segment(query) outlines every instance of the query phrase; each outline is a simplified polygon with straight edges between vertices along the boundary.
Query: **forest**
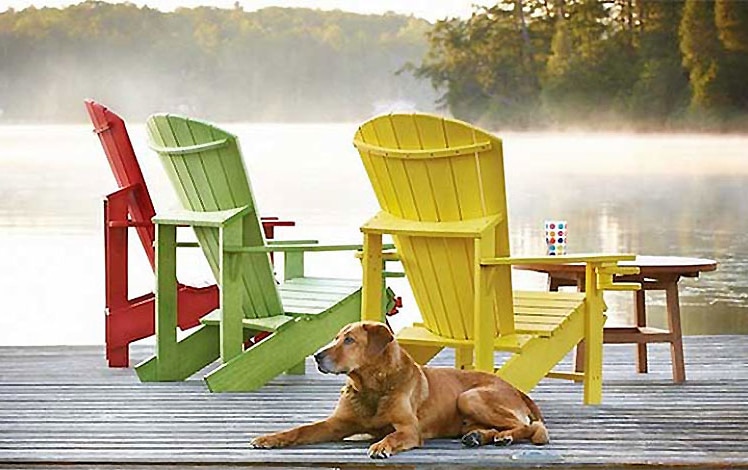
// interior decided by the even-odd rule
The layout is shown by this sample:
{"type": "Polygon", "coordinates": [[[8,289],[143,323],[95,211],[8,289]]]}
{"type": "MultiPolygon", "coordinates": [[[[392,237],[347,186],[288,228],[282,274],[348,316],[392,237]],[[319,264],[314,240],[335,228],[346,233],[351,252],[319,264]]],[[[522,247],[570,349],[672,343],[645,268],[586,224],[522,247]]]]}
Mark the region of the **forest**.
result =
{"type": "Polygon", "coordinates": [[[504,0],[489,8],[480,8],[468,19],[446,19],[438,22],[428,34],[429,48],[426,58],[408,68],[417,76],[428,80],[442,92],[439,102],[457,117],[495,127],[542,128],[596,127],[612,129],[653,130],[679,129],[748,131],[748,0],[504,0]]]}
{"type": "Polygon", "coordinates": [[[179,111],[220,120],[265,121],[355,121],[392,108],[442,112],[495,129],[597,128],[656,131],[665,130],[748,131],[748,0],[501,0],[491,7],[475,7],[470,18],[446,18],[433,24],[418,18],[394,14],[372,15],[278,7],[246,12],[238,1],[233,9],[183,8],[168,13],[127,3],[115,4],[91,0],[62,9],[48,8],[0,11],[0,122],[55,122],[83,120],[81,100],[89,96],[110,104],[126,116],[139,119],[154,111],[179,111]]]}
{"type": "Polygon", "coordinates": [[[112,4],[98,1],[89,1],[65,8],[29,8],[0,14],[0,122],[53,122],[84,121],[83,98],[99,99],[130,119],[141,119],[155,111],[181,112],[216,120],[284,122],[359,120],[399,103],[404,107],[434,110],[437,95],[427,83],[407,74],[396,73],[406,62],[420,60],[427,50],[425,35],[432,26],[424,20],[398,15],[361,15],[337,11],[325,12],[308,9],[268,8],[254,12],[244,11],[238,2],[232,10],[204,7],[166,12],[127,3],[112,4]]]}

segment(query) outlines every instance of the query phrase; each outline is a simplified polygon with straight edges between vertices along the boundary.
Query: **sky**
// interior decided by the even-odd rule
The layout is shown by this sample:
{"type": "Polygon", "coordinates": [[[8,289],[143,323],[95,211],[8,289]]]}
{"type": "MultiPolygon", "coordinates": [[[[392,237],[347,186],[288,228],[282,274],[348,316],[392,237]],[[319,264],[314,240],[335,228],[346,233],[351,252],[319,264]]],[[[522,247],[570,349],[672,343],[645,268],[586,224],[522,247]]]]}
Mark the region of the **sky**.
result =
{"type": "MultiPolygon", "coordinates": [[[[245,10],[250,11],[270,6],[315,8],[327,10],[337,9],[360,13],[382,13],[390,11],[407,15],[411,14],[432,21],[449,16],[467,17],[472,12],[472,4],[487,5],[495,2],[487,0],[238,0],[245,10]]],[[[235,0],[131,0],[131,2],[140,6],[145,5],[167,11],[180,7],[193,7],[201,5],[229,8],[233,6],[235,0]]],[[[39,7],[61,7],[78,3],[83,0],[0,0],[0,12],[5,11],[9,8],[22,9],[32,5],[39,7]]],[[[114,3],[120,3],[120,0],[105,0],[114,3]]]]}

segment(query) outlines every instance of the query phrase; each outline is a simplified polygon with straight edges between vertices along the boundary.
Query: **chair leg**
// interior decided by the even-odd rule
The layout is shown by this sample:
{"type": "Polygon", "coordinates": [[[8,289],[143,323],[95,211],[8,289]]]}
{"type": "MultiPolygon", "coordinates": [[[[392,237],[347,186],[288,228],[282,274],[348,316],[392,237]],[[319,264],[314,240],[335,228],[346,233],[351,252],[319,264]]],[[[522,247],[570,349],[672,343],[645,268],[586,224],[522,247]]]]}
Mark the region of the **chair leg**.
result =
{"type": "Polygon", "coordinates": [[[465,369],[470,368],[473,364],[473,348],[455,348],[455,368],[460,369],[465,369]]]}
{"type": "MultiPolygon", "coordinates": [[[[490,268],[481,267],[480,262],[481,258],[491,245],[492,239],[474,239],[474,254],[473,319],[473,350],[475,370],[494,373],[494,340],[496,332],[496,320],[493,310],[494,302],[492,281],[495,276],[495,271],[490,268]]],[[[499,325],[503,324],[501,316],[508,314],[513,315],[511,311],[503,311],[500,304],[499,309],[499,325]]],[[[502,300],[511,302],[511,298],[502,300]]]]}
{"type": "Polygon", "coordinates": [[[116,368],[125,368],[129,367],[129,349],[127,346],[123,347],[111,348],[107,345],[106,354],[109,367],[116,368]]]}
{"type": "Polygon", "coordinates": [[[220,228],[219,235],[221,253],[220,258],[220,280],[219,299],[222,316],[219,326],[220,330],[220,355],[223,363],[241,355],[243,342],[242,307],[241,303],[244,287],[238,272],[241,255],[225,251],[226,246],[240,246],[242,242],[242,223],[235,221],[220,228]]]}
{"type": "Polygon", "coordinates": [[[598,305],[594,306],[588,304],[587,309],[588,309],[585,328],[585,335],[584,394],[584,403],[588,405],[596,404],[600,404],[602,400],[602,368],[603,346],[603,333],[604,317],[602,312],[602,308],[598,305]]]}
{"type": "Polygon", "coordinates": [[[106,345],[105,349],[107,362],[109,367],[120,367],[124,368],[129,367],[129,349],[128,345],[121,346],[113,346],[114,343],[113,338],[113,330],[111,318],[108,308],[105,314],[105,333],[106,345]]]}
{"type": "Polygon", "coordinates": [[[381,234],[365,233],[364,237],[362,266],[363,270],[362,305],[360,320],[383,321],[384,317],[382,310],[382,287],[383,273],[382,238],[381,234]]]}
{"type": "Polygon", "coordinates": [[[181,341],[177,342],[177,292],[176,269],[176,226],[157,224],[156,230],[156,298],[155,303],[156,319],[155,323],[156,341],[156,353],[154,357],[136,366],[136,371],[141,381],[178,381],[183,380],[215,360],[219,354],[219,335],[218,328],[214,326],[202,326],[181,341]]]}
{"type": "MultiPolygon", "coordinates": [[[[585,343],[583,339],[576,345],[575,360],[575,366],[574,368],[575,372],[580,373],[584,371],[585,353],[585,343]]],[[[586,275],[582,276],[577,276],[576,281],[577,292],[586,292],[586,275]]],[[[558,288],[555,289],[558,291],[558,288]]]]}
{"type": "Polygon", "coordinates": [[[198,328],[188,336],[174,345],[174,357],[177,359],[167,363],[161,361],[158,354],[139,364],[135,368],[137,375],[142,382],[182,381],[216,360],[219,356],[219,328],[214,325],[205,325],[198,328]]]}
{"type": "Polygon", "coordinates": [[[176,260],[176,226],[158,224],[156,235],[156,298],[155,302],[156,318],[155,324],[156,344],[156,376],[160,380],[178,380],[179,359],[176,334],[177,324],[177,310],[178,306],[177,295],[176,260]]]}
{"type": "Polygon", "coordinates": [[[127,343],[123,347],[121,341],[117,344],[113,339],[117,332],[113,326],[110,315],[113,310],[127,308],[128,300],[128,234],[126,228],[114,228],[109,223],[115,220],[127,220],[127,199],[110,195],[104,201],[103,207],[104,211],[105,283],[105,327],[106,355],[109,367],[129,367],[129,359],[127,343]]]}
{"type": "MultiPolygon", "coordinates": [[[[646,326],[646,318],[645,293],[644,289],[634,291],[635,311],[635,325],[640,328],[646,326]]],[[[637,343],[637,350],[636,365],[638,373],[647,373],[648,371],[647,343],[637,343]]]]}

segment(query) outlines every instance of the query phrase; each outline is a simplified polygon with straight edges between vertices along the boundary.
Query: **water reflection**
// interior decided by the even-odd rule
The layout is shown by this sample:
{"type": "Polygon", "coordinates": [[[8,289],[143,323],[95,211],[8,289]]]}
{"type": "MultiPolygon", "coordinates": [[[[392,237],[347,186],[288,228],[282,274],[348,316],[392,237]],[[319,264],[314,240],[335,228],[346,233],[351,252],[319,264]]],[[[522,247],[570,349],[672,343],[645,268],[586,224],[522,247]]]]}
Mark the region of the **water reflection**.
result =
{"type": "MultiPolygon", "coordinates": [[[[570,225],[569,252],[628,252],[640,254],[699,257],[715,259],[719,264],[717,272],[703,273],[700,279],[684,278],[680,284],[681,308],[685,334],[748,333],[748,279],[748,220],[743,215],[748,207],[748,188],[745,176],[705,175],[700,177],[663,175],[637,177],[635,183],[629,176],[607,176],[603,187],[575,177],[569,178],[572,183],[549,204],[549,208],[537,208],[531,193],[543,186],[543,182],[525,181],[515,184],[512,194],[521,202],[510,209],[512,224],[521,226],[514,234],[513,246],[526,253],[541,254],[544,244],[541,222],[544,217],[565,218],[570,225]],[[593,194],[594,202],[585,196],[593,194]]],[[[611,307],[610,321],[614,324],[625,324],[632,316],[631,293],[607,293],[606,298],[611,307]]],[[[665,298],[662,292],[647,292],[649,323],[659,327],[665,327],[665,298]]]]}
{"type": "MultiPolygon", "coordinates": [[[[504,140],[512,250],[515,255],[544,254],[543,220],[564,219],[570,224],[569,252],[620,252],[712,258],[719,262],[718,271],[680,282],[682,314],[685,333],[748,333],[748,166],[745,161],[748,138],[728,136],[671,136],[539,134],[506,134],[504,140]]],[[[101,227],[101,197],[116,187],[99,145],[88,125],[71,126],[0,126],[0,285],[4,286],[5,315],[0,316],[0,344],[26,344],[101,343],[103,336],[103,269],[101,227]]],[[[297,220],[298,232],[285,232],[288,237],[316,238],[332,242],[359,240],[358,226],[378,209],[362,166],[350,143],[355,124],[313,125],[235,124],[226,126],[239,135],[261,212],[297,220]]],[[[158,211],[174,204],[174,196],[157,160],[146,147],[143,126],[130,126],[130,132],[158,211]]],[[[313,257],[307,265],[314,275],[360,275],[360,266],[345,253],[327,257],[313,257]]],[[[139,246],[132,244],[133,295],[150,289],[154,280],[139,246]]],[[[631,293],[608,293],[612,324],[626,323],[631,315],[631,293]]],[[[664,326],[664,293],[647,292],[649,312],[652,324],[664,326]]],[[[206,270],[185,262],[180,265],[180,279],[203,283],[210,280],[206,270]]],[[[518,272],[514,280],[520,288],[545,288],[544,276],[518,272]]],[[[411,300],[395,324],[410,323],[419,315],[411,300]]],[[[407,294],[404,282],[399,291],[407,294]]]]}

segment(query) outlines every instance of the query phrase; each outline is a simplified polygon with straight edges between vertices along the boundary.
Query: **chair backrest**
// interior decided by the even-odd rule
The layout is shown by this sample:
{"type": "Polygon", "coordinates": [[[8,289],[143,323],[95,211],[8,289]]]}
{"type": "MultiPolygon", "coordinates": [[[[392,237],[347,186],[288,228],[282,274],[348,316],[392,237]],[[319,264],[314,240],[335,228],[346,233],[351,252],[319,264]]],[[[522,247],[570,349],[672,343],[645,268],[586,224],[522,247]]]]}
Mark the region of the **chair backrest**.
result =
{"type": "Polygon", "coordinates": [[[119,188],[133,187],[129,203],[129,213],[133,221],[137,223],[136,230],[151,265],[155,267],[155,254],[154,250],[155,230],[151,220],[155,214],[154,207],[142,173],[134,152],[124,121],[116,114],[104,106],[92,100],[86,100],[85,105],[94,127],[94,131],[98,136],[119,188]]]}
{"type": "MultiPolygon", "coordinates": [[[[243,218],[243,247],[264,246],[264,239],[249,181],[237,140],[235,136],[210,124],[180,116],[165,114],[156,114],[147,119],[147,130],[152,148],[159,153],[161,161],[183,207],[193,211],[216,211],[244,207],[250,207],[250,213],[243,218]]],[[[282,314],[283,310],[268,253],[243,254],[238,265],[244,288],[242,308],[246,318],[259,318],[282,314]]],[[[219,283],[220,243],[217,229],[207,228],[195,228],[196,237],[219,283]]]]}
{"type": "MultiPolygon", "coordinates": [[[[393,114],[374,118],[361,126],[356,133],[354,140],[382,210],[398,218],[415,221],[434,222],[462,221],[498,215],[501,221],[495,226],[491,249],[484,256],[509,256],[509,246],[502,146],[501,139],[462,122],[425,114],[393,114]]],[[[426,328],[445,337],[461,339],[473,339],[473,294],[475,250],[474,238],[401,236],[393,237],[426,328]]],[[[501,270],[492,293],[497,325],[499,308],[511,308],[512,294],[510,268],[501,270]]],[[[506,331],[507,325],[500,325],[496,330],[506,331]]]]}

